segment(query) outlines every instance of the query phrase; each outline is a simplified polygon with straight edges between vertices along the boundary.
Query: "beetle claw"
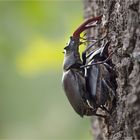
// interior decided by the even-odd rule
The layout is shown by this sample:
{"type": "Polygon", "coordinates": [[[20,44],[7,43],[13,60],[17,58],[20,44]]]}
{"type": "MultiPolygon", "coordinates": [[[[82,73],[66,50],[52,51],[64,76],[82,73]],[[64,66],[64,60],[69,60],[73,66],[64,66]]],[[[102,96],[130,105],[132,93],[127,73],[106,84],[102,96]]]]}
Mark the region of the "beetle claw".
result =
{"type": "Polygon", "coordinates": [[[94,109],[90,103],[89,100],[86,100],[87,103],[90,108],[94,109]]]}
{"type": "Polygon", "coordinates": [[[79,38],[81,33],[85,30],[89,28],[91,28],[91,26],[87,27],[86,26],[90,23],[100,21],[102,17],[102,15],[97,17],[93,17],[89,19],[88,19],[84,22],[77,28],[73,34],[74,39],[75,38],[79,38]]]}
{"type": "Polygon", "coordinates": [[[105,107],[103,106],[101,106],[99,107],[110,115],[110,111],[105,107]]]}

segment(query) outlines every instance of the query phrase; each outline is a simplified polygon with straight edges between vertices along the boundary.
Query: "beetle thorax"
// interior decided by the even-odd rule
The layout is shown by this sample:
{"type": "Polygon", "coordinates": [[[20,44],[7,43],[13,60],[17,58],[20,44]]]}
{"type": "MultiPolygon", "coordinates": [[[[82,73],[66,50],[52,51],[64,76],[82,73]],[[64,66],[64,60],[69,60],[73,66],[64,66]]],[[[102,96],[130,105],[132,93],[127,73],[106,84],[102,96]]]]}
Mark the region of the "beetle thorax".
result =
{"type": "Polygon", "coordinates": [[[80,65],[82,65],[82,62],[80,58],[79,49],[79,40],[77,37],[76,39],[72,37],[70,37],[70,40],[68,44],[64,49],[65,54],[64,58],[64,62],[63,67],[64,71],[66,71],[72,68],[80,68],[80,65]]]}
{"type": "Polygon", "coordinates": [[[73,51],[69,53],[65,53],[64,59],[63,68],[65,71],[69,70],[71,68],[78,68],[82,65],[82,61],[81,61],[79,52],[75,52],[73,51]]]}

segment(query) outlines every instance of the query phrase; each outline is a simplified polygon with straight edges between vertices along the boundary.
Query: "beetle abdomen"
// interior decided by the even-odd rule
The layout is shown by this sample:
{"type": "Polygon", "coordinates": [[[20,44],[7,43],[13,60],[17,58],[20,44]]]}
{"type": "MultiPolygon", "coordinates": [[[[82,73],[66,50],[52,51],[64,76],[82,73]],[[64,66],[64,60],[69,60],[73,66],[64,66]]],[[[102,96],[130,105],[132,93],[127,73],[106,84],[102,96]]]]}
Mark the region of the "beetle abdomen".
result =
{"type": "Polygon", "coordinates": [[[68,71],[63,73],[63,76],[62,81],[64,90],[69,101],[72,106],[77,113],[81,116],[85,115],[84,114],[84,109],[85,107],[84,102],[82,97],[84,97],[85,92],[86,94],[85,85],[85,80],[83,76],[75,69],[70,69],[72,70],[68,70],[68,71]]]}

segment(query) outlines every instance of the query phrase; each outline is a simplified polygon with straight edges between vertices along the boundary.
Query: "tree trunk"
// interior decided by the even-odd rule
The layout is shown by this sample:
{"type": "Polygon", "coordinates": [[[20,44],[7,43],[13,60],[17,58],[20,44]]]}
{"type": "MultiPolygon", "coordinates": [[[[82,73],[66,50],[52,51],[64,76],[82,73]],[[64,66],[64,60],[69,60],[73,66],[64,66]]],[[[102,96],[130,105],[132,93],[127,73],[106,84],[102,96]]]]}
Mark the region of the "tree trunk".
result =
{"type": "MultiPolygon", "coordinates": [[[[113,111],[110,117],[105,121],[104,119],[93,117],[92,126],[93,134],[96,140],[107,140],[105,139],[113,140],[130,140],[134,139],[135,140],[140,139],[140,1],[138,0],[84,0],[84,8],[85,18],[92,16],[105,15],[103,20],[107,23],[107,27],[108,33],[107,37],[111,42],[110,44],[111,50],[117,49],[113,55],[112,60],[115,65],[117,76],[117,86],[118,84],[116,99],[116,106],[113,111]]],[[[90,29],[87,35],[89,36],[94,35],[99,37],[100,35],[98,27],[97,29],[90,29]]]]}

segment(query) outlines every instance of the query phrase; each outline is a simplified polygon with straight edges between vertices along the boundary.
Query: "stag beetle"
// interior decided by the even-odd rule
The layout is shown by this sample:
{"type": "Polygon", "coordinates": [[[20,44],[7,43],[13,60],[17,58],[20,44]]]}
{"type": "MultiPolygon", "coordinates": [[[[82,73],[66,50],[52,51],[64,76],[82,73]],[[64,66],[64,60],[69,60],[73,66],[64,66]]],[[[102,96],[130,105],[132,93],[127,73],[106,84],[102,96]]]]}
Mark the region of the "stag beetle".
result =
{"type": "Polygon", "coordinates": [[[113,67],[114,67],[110,58],[111,54],[108,53],[109,42],[108,42],[102,47],[97,50],[90,53],[88,53],[88,50],[96,43],[94,43],[87,47],[87,48],[82,54],[82,60],[81,60],[79,51],[79,47],[81,43],[80,40],[80,35],[83,31],[96,25],[101,22],[102,16],[97,16],[99,17],[93,17],[89,19],[84,22],[78,27],[70,38],[70,40],[68,44],[64,49],[64,53],[63,74],[62,81],[64,90],[69,101],[75,111],[82,117],[85,115],[89,116],[94,115],[98,116],[105,117],[104,115],[95,113],[99,107],[100,108],[108,112],[110,111],[103,106],[110,100],[111,100],[112,102],[115,97],[115,92],[116,88],[115,83],[115,76],[113,67]],[[90,24],[94,22],[96,24],[92,25],[90,24]]]}

